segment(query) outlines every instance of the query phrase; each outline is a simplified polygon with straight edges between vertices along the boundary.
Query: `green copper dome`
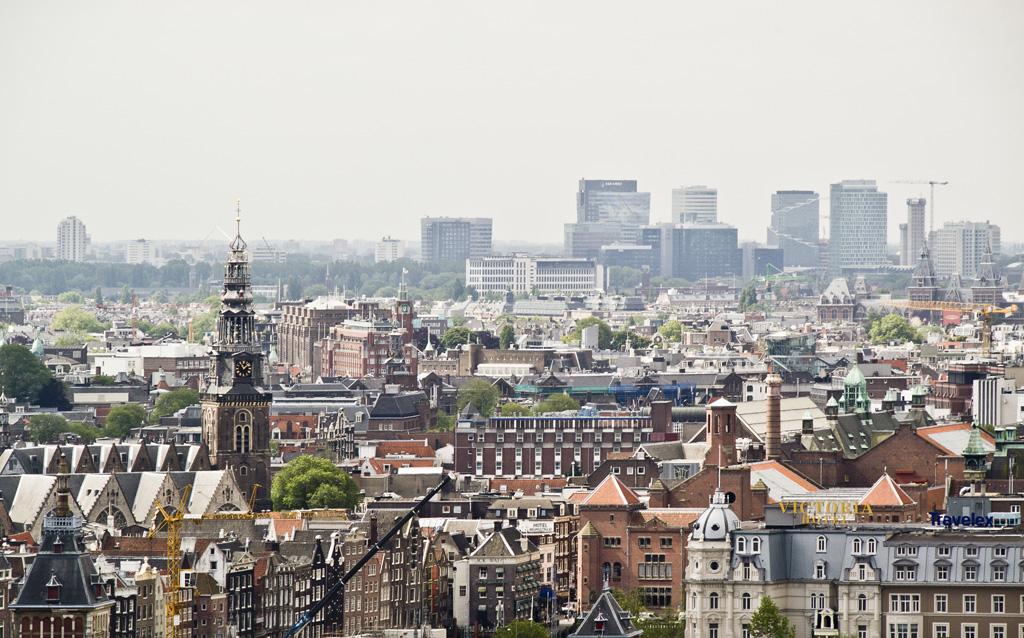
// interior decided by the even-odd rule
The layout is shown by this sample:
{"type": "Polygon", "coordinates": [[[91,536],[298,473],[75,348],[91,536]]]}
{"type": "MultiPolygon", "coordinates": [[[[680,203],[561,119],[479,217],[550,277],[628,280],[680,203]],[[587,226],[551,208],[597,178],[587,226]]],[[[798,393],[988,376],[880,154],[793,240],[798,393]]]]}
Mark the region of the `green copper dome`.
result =
{"type": "Polygon", "coordinates": [[[857,365],[854,365],[848,372],[844,380],[844,385],[848,387],[856,385],[866,384],[866,380],[863,374],[857,365]]]}

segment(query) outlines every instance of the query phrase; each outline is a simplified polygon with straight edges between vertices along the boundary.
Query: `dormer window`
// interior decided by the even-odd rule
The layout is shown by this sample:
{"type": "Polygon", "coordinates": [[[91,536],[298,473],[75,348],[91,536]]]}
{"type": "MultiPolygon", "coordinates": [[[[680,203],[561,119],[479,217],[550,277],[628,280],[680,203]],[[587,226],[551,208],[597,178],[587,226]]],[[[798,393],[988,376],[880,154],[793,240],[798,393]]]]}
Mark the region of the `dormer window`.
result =
{"type": "Polygon", "coordinates": [[[47,598],[47,602],[54,603],[59,602],[62,587],[62,583],[56,577],[55,573],[51,573],[51,576],[46,585],[47,598]]]}
{"type": "Polygon", "coordinates": [[[827,549],[827,540],[825,536],[821,535],[816,538],[816,553],[826,553],[827,549]]]}
{"type": "Polygon", "coordinates": [[[761,550],[761,540],[758,536],[751,539],[751,549],[752,553],[756,554],[760,554],[761,550]]]}
{"type": "Polygon", "coordinates": [[[871,555],[875,554],[877,550],[877,542],[875,538],[870,538],[867,542],[867,553],[871,555]]]}

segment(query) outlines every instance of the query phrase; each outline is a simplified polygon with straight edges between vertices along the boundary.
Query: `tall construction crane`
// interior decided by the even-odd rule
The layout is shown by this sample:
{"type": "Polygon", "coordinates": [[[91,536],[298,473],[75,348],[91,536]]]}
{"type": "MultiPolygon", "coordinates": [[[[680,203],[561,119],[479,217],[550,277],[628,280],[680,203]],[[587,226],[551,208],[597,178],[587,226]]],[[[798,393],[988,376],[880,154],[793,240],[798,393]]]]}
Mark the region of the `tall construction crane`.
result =
{"type": "Polygon", "coordinates": [[[939,301],[921,301],[900,300],[891,302],[893,306],[911,310],[934,311],[939,312],[949,310],[974,313],[981,317],[982,323],[982,330],[981,334],[983,355],[988,356],[991,350],[992,317],[996,315],[1009,316],[1017,312],[1018,308],[1016,305],[1001,307],[988,304],[939,301]]]}
{"type": "Polygon", "coordinates": [[[349,580],[356,575],[363,566],[386,545],[389,540],[438,493],[451,481],[451,477],[445,472],[438,484],[434,487],[418,502],[409,510],[382,536],[369,548],[367,552],[352,565],[340,579],[331,586],[320,600],[316,602],[306,611],[301,614],[296,622],[283,634],[283,638],[292,638],[314,619],[333,598],[343,591],[349,580]]]}
{"type": "Polygon", "coordinates": [[[930,213],[929,215],[930,219],[929,232],[934,231],[935,219],[935,186],[944,186],[949,184],[949,181],[927,180],[894,180],[889,183],[903,184],[930,185],[930,190],[929,199],[930,213]]]}

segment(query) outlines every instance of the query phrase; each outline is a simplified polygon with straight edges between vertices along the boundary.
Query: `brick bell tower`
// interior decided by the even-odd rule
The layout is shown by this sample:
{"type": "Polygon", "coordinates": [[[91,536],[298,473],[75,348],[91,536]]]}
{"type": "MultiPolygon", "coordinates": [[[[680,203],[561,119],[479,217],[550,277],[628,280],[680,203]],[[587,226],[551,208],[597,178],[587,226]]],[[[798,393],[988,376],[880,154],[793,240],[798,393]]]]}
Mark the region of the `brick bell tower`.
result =
{"type": "Polygon", "coordinates": [[[201,397],[203,438],[209,450],[211,464],[218,469],[232,471],[239,486],[247,498],[256,486],[256,509],[270,509],[270,411],[272,395],[262,387],[264,359],[256,330],[247,247],[240,234],[240,209],[236,207],[236,236],[229,245],[230,250],[225,269],[216,337],[211,354],[210,367],[201,397]]]}

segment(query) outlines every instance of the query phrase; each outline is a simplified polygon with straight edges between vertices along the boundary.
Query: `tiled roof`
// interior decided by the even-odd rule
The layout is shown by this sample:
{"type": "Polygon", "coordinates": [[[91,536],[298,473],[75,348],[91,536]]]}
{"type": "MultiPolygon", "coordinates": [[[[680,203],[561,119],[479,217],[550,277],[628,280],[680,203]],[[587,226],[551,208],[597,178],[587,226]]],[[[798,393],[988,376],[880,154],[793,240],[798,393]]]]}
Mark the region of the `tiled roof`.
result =
{"type": "MultiPolygon", "coordinates": [[[[923,427],[917,429],[916,433],[952,456],[958,456],[962,454],[970,439],[972,427],[971,423],[956,423],[923,427]]],[[[995,450],[995,441],[993,436],[982,429],[979,433],[985,450],[990,452],[995,450]]]]}
{"type": "Polygon", "coordinates": [[[872,507],[896,507],[914,504],[913,499],[901,488],[897,485],[887,473],[879,477],[879,478],[864,497],[860,500],[860,505],[868,505],[872,507]]]}
{"type": "Polygon", "coordinates": [[[625,485],[614,474],[609,474],[588,496],[581,504],[585,506],[628,506],[640,504],[640,500],[634,491],[625,485]]]}
{"type": "Polygon", "coordinates": [[[817,492],[820,488],[790,468],[776,460],[770,460],[750,464],[750,474],[751,486],[756,485],[758,481],[762,481],[769,488],[769,498],[776,501],[785,496],[817,492]]]}
{"type": "Polygon", "coordinates": [[[568,480],[564,477],[554,477],[545,479],[514,479],[494,478],[490,480],[490,490],[509,493],[521,492],[525,495],[533,495],[549,490],[559,490],[565,487],[568,480]]]}

